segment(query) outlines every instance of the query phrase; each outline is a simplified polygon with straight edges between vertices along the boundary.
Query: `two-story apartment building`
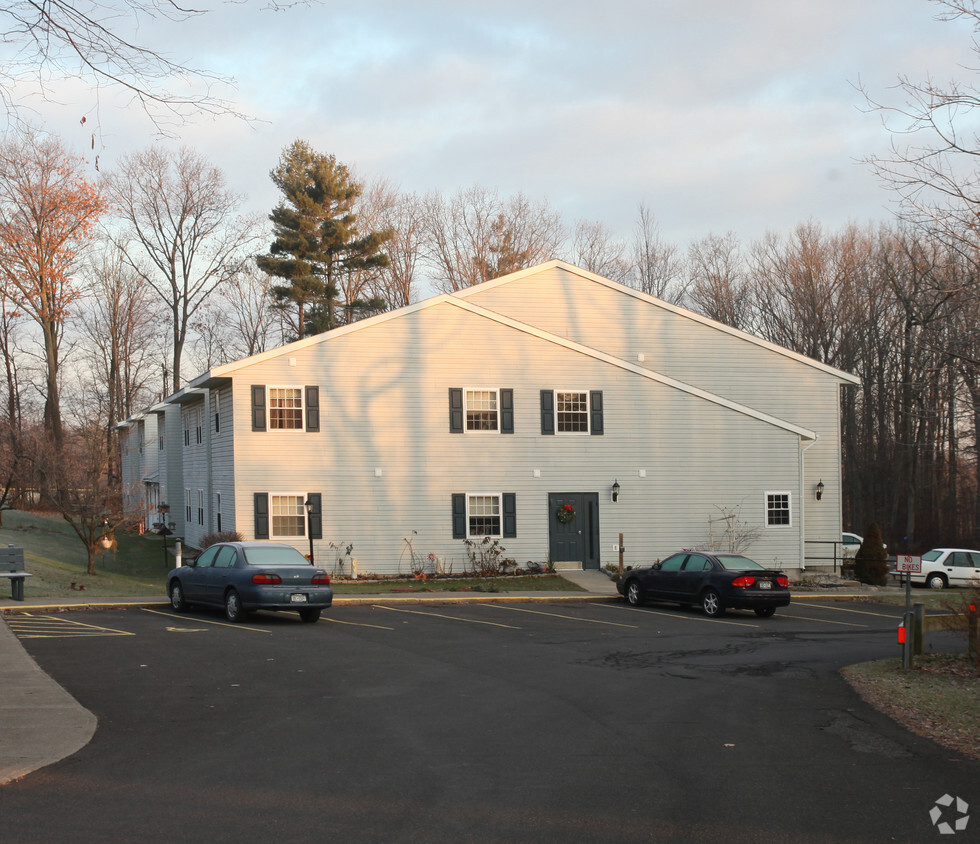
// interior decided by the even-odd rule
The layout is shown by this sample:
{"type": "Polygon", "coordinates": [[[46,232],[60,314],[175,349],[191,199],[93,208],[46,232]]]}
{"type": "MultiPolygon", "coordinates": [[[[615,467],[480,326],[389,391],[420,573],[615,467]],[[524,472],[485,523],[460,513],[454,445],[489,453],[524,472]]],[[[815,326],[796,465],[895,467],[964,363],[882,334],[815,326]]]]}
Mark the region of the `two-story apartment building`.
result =
{"type": "Polygon", "coordinates": [[[458,572],[467,566],[465,540],[494,536],[516,562],[571,562],[590,568],[618,561],[618,535],[623,533],[626,563],[647,563],[681,548],[718,546],[733,518],[752,544],[746,551],[764,564],[798,571],[805,566],[807,540],[837,541],[841,526],[839,403],[840,385],[857,383],[853,376],[567,264],[554,261],[450,295],[443,295],[210,370],[133,421],[123,431],[124,464],[136,459],[129,440],[153,420],[162,433],[154,478],[150,463],[126,470],[167,499],[179,533],[193,546],[206,532],[235,529],[244,537],[288,541],[329,567],[337,558],[357,558],[360,570],[392,575],[410,569],[409,542],[416,557],[458,572]]]}

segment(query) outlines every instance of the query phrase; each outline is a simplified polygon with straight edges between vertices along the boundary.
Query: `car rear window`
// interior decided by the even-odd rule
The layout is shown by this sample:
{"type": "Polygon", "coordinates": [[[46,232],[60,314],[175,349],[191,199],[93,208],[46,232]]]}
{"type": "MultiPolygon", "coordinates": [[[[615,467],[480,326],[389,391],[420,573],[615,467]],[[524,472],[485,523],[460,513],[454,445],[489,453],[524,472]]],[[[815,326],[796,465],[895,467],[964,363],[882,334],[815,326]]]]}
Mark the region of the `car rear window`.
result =
{"type": "Polygon", "coordinates": [[[275,547],[251,547],[243,549],[247,564],[255,566],[289,566],[312,565],[300,552],[293,548],[277,546],[275,547]]]}
{"type": "Polygon", "coordinates": [[[718,560],[726,570],[764,569],[764,567],[752,560],[746,557],[738,555],[726,555],[724,556],[718,556],[718,560]]]}
{"type": "Polygon", "coordinates": [[[933,562],[940,558],[944,552],[941,550],[931,550],[926,552],[921,556],[921,560],[928,562],[933,562]]]}

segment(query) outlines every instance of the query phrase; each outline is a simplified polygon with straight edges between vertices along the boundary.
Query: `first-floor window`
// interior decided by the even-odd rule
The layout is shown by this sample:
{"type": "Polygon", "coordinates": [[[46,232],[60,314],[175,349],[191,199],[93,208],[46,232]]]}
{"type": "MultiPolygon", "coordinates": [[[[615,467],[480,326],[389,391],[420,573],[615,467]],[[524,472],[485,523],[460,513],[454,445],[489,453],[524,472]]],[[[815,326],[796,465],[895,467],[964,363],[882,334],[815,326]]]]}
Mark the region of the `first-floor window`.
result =
{"type": "Polygon", "coordinates": [[[215,510],[216,520],[216,528],[219,534],[222,530],[221,497],[221,493],[216,493],[216,506],[215,510]]]}
{"type": "Polygon", "coordinates": [[[197,492],[197,521],[199,525],[204,525],[204,490],[200,488],[197,492]]]}
{"type": "Polygon", "coordinates": [[[192,511],[191,490],[185,488],[185,519],[187,523],[192,523],[192,511]]]}
{"type": "Polygon", "coordinates": [[[500,495],[469,495],[467,503],[468,536],[482,536],[501,537],[501,508],[500,495]]]}
{"type": "Polygon", "coordinates": [[[791,495],[787,492],[768,492],[766,495],[766,525],[771,527],[774,526],[787,526],[791,525],[791,495]]]}
{"type": "Polygon", "coordinates": [[[306,537],[306,512],[304,504],[306,498],[305,494],[269,494],[269,507],[271,520],[270,531],[270,538],[306,537]]]}

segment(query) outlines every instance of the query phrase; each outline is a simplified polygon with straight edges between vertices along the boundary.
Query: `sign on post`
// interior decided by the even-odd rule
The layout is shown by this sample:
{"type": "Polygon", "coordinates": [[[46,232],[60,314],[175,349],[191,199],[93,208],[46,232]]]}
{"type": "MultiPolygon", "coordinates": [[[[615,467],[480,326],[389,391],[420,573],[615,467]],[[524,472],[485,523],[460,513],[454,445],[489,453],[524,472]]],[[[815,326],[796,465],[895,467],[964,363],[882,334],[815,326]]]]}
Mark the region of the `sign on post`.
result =
{"type": "Polygon", "coordinates": [[[921,573],[921,556],[909,555],[896,555],[896,573],[904,573],[908,574],[915,573],[921,573]]]}

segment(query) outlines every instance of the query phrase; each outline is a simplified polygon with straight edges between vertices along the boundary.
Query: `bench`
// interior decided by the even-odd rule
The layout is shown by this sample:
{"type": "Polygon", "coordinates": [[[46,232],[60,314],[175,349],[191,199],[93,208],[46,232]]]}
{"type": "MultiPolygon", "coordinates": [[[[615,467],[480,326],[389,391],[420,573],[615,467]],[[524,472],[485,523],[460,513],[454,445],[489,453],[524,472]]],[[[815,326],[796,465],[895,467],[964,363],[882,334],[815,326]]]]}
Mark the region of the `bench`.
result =
{"type": "Polygon", "coordinates": [[[24,581],[33,575],[24,570],[24,552],[23,548],[17,548],[10,544],[6,548],[0,547],[0,578],[9,578],[11,585],[11,596],[14,601],[24,601],[24,581]]]}

